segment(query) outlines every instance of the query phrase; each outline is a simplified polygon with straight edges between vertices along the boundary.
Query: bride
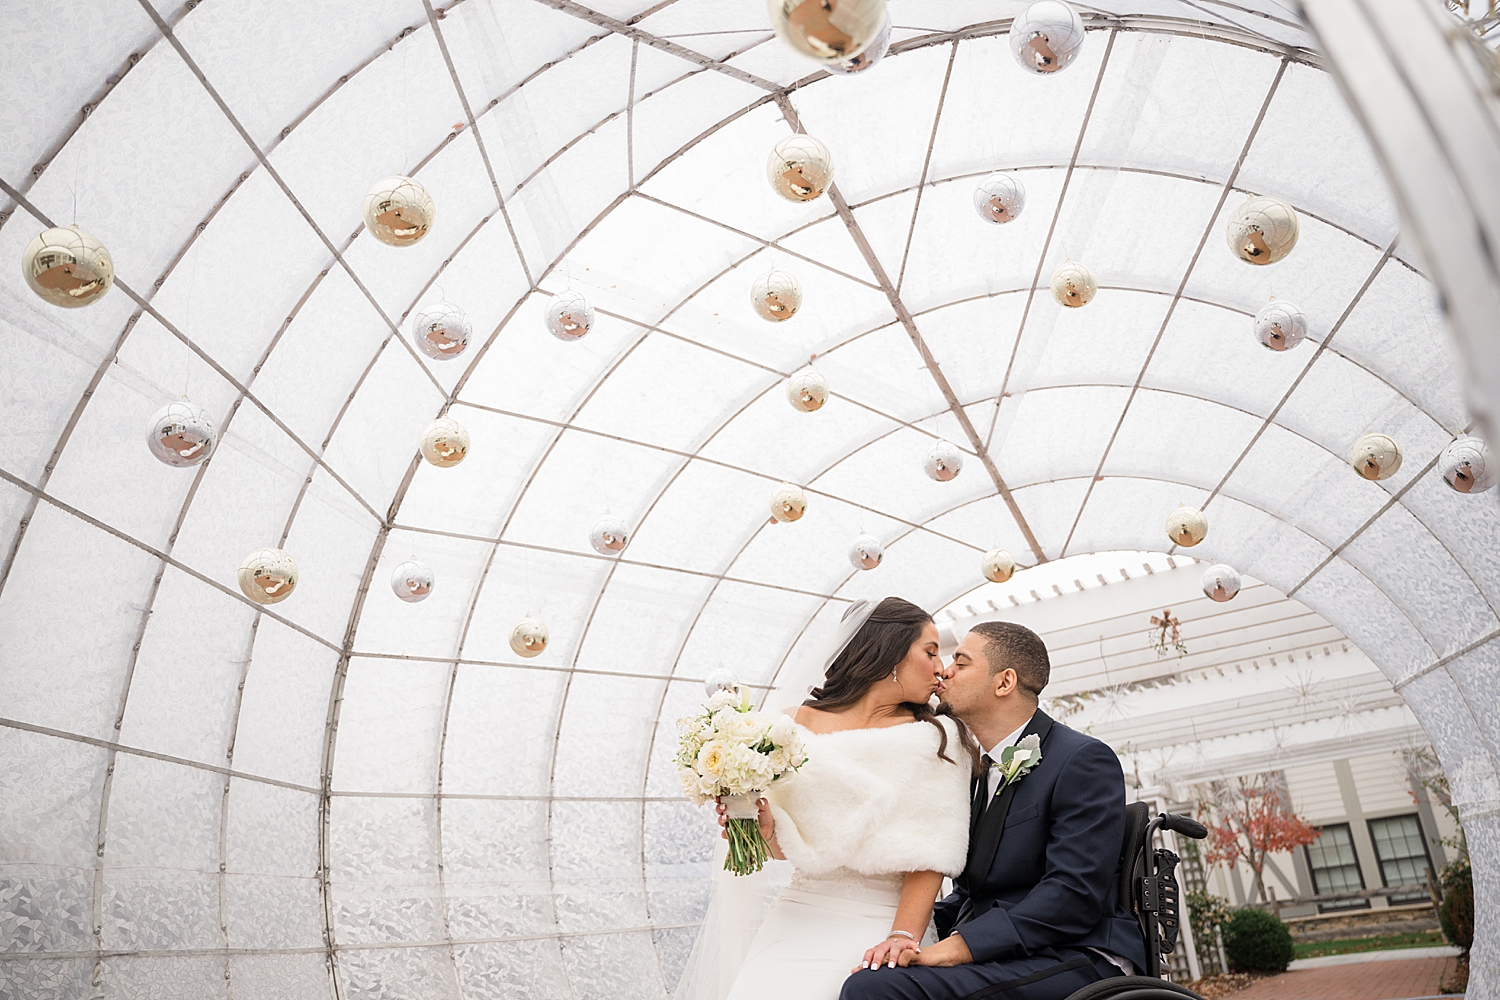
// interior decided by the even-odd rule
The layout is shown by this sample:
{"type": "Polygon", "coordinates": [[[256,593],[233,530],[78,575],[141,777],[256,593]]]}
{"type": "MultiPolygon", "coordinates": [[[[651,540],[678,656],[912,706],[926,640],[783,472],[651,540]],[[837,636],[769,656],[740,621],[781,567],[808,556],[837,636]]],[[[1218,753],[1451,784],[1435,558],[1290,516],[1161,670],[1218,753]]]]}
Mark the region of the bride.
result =
{"type": "Polygon", "coordinates": [[[937,716],[928,702],[941,684],[938,630],[925,610],[891,596],[874,605],[859,601],[845,615],[819,686],[793,711],[810,759],[790,781],[771,790],[759,805],[773,856],[791,862],[793,875],[766,912],[759,900],[772,891],[770,874],[720,878],[698,941],[674,996],[679,1000],[835,1000],[850,972],[895,962],[900,952],[921,947],[944,876],[962,872],[967,852],[970,782],[979,751],[967,729],[950,718],[937,716]]]}

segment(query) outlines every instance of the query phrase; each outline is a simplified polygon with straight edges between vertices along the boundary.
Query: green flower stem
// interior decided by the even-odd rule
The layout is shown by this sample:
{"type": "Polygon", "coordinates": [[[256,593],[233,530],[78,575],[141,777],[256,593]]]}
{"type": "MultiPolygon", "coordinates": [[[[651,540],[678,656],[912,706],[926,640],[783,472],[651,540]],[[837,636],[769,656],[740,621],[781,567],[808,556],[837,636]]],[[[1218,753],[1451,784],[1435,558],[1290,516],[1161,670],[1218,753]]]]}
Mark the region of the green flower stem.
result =
{"type": "Polygon", "coordinates": [[[727,819],[726,827],[729,850],[723,867],[737,875],[747,875],[760,871],[770,856],[769,846],[761,833],[758,819],[727,819]]]}

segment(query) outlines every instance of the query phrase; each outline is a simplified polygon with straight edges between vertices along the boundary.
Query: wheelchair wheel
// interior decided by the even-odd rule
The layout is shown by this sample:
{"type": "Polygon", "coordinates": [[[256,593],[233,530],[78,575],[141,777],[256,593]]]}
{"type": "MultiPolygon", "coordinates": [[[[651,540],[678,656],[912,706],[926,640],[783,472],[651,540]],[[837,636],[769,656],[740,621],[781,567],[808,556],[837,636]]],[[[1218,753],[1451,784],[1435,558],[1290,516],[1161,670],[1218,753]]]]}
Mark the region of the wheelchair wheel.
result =
{"type": "Polygon", "coordinates": [[[1203,1000],[1199,995],[1183,987],[1165,980],[1141,976],[1112,977],[1086,986],[1069,996],[1066,1000],[1184,1000],[1203,1000]]]}

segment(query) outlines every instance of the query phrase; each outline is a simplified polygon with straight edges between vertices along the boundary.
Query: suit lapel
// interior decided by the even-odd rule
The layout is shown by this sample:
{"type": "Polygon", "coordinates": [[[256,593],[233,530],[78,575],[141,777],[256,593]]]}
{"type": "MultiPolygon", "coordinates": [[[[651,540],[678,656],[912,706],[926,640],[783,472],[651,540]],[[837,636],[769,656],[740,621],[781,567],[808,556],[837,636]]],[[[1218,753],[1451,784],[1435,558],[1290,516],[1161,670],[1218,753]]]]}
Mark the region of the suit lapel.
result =
{"type": "MultiPolygon", "coordinates": [[[[980,817],[976,828],[971,827],[971,848],[965,874],[970,893],[977,892],[991,868],[1003,833],[1006,817],[1019,784],[1017,780],[1004,787],[993,804],[980,817]]],[[[1034,734],[1044,744],[1054,721],[1038,708],[1019,738],[1034,734]]],[[[975,796],[981,809],[984,795],[975,796]]]]}

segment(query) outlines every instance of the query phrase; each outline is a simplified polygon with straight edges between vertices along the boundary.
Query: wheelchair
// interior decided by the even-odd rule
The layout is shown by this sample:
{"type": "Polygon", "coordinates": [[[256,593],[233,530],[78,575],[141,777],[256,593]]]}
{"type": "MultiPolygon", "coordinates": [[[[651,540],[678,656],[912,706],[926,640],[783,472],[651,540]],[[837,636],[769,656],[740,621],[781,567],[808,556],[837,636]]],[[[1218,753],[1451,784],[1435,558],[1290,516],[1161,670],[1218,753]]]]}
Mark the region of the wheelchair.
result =
{"type": "Polygon", "coordinates": [[[1163,813],[1152,819],[1148,805],[1138,802],[1127,805],[1125,833],[1117,875],[1120,897],[1127,900],[1139,923],[1146,943],[1147,965],[1142,975],[1109,978],[1089,985],[1071,994],[1067,1000],[1203,1000],[1198,994],[1161,978],[1161,959],[1175,950],[1180,923],[1180,892],[1174,871],[1180,858],[1167,848],[1152,848],[1156,831],[1164,828],[1193,839],[1206,838],[1206,827],[1189,817],[1163,813]]]}

